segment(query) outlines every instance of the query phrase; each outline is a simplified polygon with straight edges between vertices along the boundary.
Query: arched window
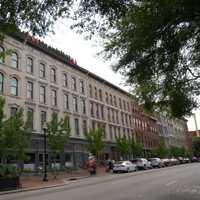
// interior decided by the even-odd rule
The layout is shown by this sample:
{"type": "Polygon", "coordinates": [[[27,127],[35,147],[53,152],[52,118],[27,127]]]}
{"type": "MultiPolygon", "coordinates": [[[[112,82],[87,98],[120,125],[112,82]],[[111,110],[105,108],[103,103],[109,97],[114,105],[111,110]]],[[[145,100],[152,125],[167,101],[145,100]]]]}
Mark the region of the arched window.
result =
{"type": "Polygon", "coordinates": [[[0,75],[0,94],[4,93],[3,92],[4,82],[4,76],[1,72],[0,75]]]}
{"type": "Polygon", "coordinates": [[[16,68],[18,68],[18,54],[14,52],[13,54],[12,52],[11,59],[11,67],[16,68]]]}
{"type": "Polygon", "coordinates": [[[56,70],[53,68],[51,68],[51,75],[50,73],[51,78],[51,82],[56,82],[56,70]]]}
{"type": "Polygon", "coordinates": [[[4,49],[1,45],[0,47],[0,63],[4,63],[4,55],[3,52],[4,54],[4,49]]]}
{"type": "Polygon", "coordinates": [[[27,72],[29,73],[33,73],[33,59],[30,57],[28,57],[27,60],[27,72]]]}
{"type": "Polygon", "coordinates": [[[11,94],[15,96],[18,96],[18,81],[14,76],[11,80],[11,94]]]}

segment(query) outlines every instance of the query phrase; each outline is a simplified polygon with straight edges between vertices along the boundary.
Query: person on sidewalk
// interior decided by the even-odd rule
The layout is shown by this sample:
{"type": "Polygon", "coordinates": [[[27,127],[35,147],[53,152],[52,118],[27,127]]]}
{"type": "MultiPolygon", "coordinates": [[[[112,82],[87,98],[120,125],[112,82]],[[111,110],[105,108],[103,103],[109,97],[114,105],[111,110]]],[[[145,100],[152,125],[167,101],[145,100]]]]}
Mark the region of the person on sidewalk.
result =
{"type": "Polygon", "coordinates": [[[112,172],[114,165],[114,161],[110,159],[108,159],[106,165],[107,165],[106,168],[106,172],[112,172]]]}
{"type": "Polygon", "coordinates": [[[94,156],[89,156],[88,164],[88,168],[90,173],[90,175],[96,175],[96,166],[97,168],[96,160],[94,156]]]}

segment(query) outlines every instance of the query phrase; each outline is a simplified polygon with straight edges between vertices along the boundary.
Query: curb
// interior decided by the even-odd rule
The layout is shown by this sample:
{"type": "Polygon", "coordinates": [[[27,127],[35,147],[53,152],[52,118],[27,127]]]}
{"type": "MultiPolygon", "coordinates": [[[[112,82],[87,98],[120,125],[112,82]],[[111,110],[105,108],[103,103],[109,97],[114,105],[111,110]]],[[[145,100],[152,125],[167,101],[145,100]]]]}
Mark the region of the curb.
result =
{"type": "Polygon", "coordinates": [[[73,177],[65,179],[63,179],[63,181],[64,183],[59,184],[51,185],[40,187],[34,187],[22,189],[12,190],[8,191],[0,192],[0,196],[2,195],[11,194],[25,192],[40,190],[46,189],[59,187],[67,185],[72,181],[80,180],[83,179],[91,177],[89,176],[84,176],[82,177],[73,177]]]}

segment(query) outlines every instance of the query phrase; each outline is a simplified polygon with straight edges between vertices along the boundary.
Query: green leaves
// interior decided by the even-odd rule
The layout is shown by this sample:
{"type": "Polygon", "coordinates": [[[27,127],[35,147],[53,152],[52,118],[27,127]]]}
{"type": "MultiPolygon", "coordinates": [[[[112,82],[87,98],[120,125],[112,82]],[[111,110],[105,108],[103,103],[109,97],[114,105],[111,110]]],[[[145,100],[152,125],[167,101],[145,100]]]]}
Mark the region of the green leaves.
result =
{"type": "Polygon", "coordinates": [[[97,32],[104,40],[104,57],[108,59],[114,58],[114,62],[113,69],[123,74],[128,84],[132,85],[134,94],[145,108],[150,111],[158,110],[159,111],[165,110],[175,117],[179,117],[190,115],[193,109],[198,106],[198,102],[197,98],[199,94],[200,82],[200,72],[199,68],[200,58],[200,28],[199,24],[200,2],[196,0],[192,1],[162,0],[157,1],[153,0],[148,1],[146,0],[130,1],[106,1],[106,3],[99,1],[81,1],[79,12],[76,12],[76,20],[81,22],[76,24],[81,32],[88,32],[92,35],[97,32]],[[101,17],[101,22],[98,21],[101,17]]]}
{"type": "Polygon", "coordinates": [[[166,147],[163,139],[162,138],[158,146],[152,150],[152,152],[153,156],[161,158],[165,158],[168,157],[169,153],[169,151],[166,147]]]}
{"type": "Polygon", "coordinates": [[[5,100],[1,97],[0,100],[0,149],[0,154],[3,159],[7,159],[11,157],[19,161],[22,161],[27,157],[25,156],[26,150],[30,142],[32,133],[32,128],[30,124],[28,117],[25,123],[24,118],[23,109],[21,108],[16,111],[15,115],[7,119],[4,118],[4,112],[3,112],[5,100]]]}
{"type": "Polygon", "coordinates": [[[120,152],[122,156],[123,158],[124,156],[124,158],[128,156],[126,155],[130,155],[131,148],[130,147],[130,143],[128,139],[124,136],[122,137],[118,137],[116,140],[116,147],[119,153],[120,152]]]}
{"type": "Polygon", "coordinates": [[[192,143],[192,149],[193,151],[195,156],[200,156],[200,138],[198,137],[194,137],[192,143]]]}
{"type": "Polygon", "coordinates": [[[121,154],[123,158],[127,158],[127,156],[133,155],[133,157],[138,157],[143,156],[143,145],[138,142],[137,141],[135,138],[128,139],[124,136],[122,137],[118,137],[116,140],[116,147],[119,153],[121,153],[121,154]]]}
{"type": "Polygon", "coordinates": [[[87,133],[86,134],[86,138],[87,144],[86,146],[89,152],[96,156],[97,156],[100,151],[104,148],[104,143],[103,139],[105,136],[104,132],[102,128],[97,128],[99,129],[91,130],[87,133]]]}
{"type": "Polygon", "coordinates": [[[68,143],[70,135],[71,130],[68,125],[69,125],[68,119],[69,121],[69,119],[67,115],[62,119],[59,120],[57,114],[53,112],[51,121],[47,123],[47,136],[48,142],[55,157],[56,156],[63,152],[64,152],[64,148],[67,143],[68,143]]]}
{"type": "Polygon", "coordinates": [[[47,0],[43,1],[37,0],[6,0],[1,2],[0,7],[0,13],[1,19],[0,28],[0,32],[6,34],[14,32],[19,29],[27,30],[35,35],[36,34],[41,36],[46,35],[47,32],[51,30],[52,32],[52,27],[56,20],[60,17],[68,16],[69,9],[73,1],[71,0],[47,0]]]}
{"type": "Polygon", "coordinates": [[[130,142],[131,154],[135,157],[140,157],[144,155],[144,149],[143,145],[136,140],[136,138],[132,138],[130,142]]]}

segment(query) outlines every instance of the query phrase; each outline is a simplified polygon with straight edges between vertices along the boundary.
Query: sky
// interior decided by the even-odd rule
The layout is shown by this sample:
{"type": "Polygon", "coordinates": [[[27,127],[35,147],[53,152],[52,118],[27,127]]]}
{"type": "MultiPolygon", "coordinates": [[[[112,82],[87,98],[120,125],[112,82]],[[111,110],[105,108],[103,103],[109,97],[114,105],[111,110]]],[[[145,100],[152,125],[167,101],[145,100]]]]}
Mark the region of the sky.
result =
{"type": "MultiPolygon", "coordinates": [[[[125,90],[129,92],[129,87],[125,86],[122,76],[118,73],[113,72],[111,68],[111,62],[103,60],[100,56],[96,54],[102,50],[99,43],[94,40],[85,40],[83,35],[78,34],[73,30],[72,30],[67,26],[61,20],[56,23],[54,30],[54,33],[49,34],[44,38],[42,40],[53,47],[61,50],[72,57],[77,60],[77,64],[82,67],[90,71],[112,83],[125,90]]],[[[188,130],[196,130],[194,121],[193,117],[189,117],[191,118],[187,118],[188,122],[188,130]]],[[[193,111],[196,115],[198,127],[200,128],[199,119],[200,121],[200,110],[193,111]]]]}

